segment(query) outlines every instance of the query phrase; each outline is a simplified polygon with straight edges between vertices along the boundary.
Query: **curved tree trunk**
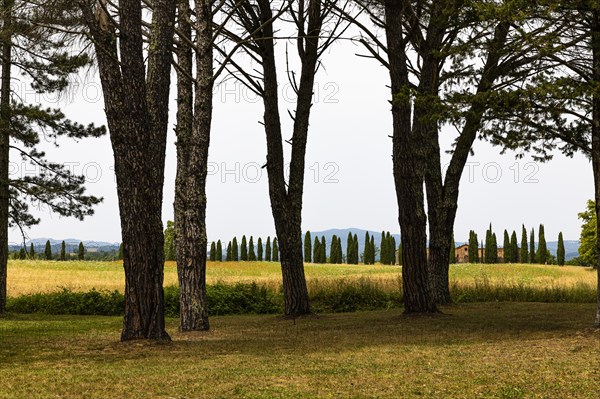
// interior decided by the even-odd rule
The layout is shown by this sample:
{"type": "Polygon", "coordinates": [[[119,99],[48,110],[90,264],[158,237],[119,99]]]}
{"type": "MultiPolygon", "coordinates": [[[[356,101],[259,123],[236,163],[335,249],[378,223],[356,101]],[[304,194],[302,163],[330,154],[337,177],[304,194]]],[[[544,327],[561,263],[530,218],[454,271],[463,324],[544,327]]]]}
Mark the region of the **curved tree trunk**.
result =
{"type": "MultiPolygon", "coordinates": [[[[175,232],[178,274],[180,291],[180,331],[196,331],[209,329],[208,308],[206,293],[206,270],[207,248],[206,219],[206,194],[205,190],[208,164],[208,153],[212,115],[212,91],[213,87],[211,10],[210,3],[204,0],[197,0],[196,5],[196,46],[198,50],[196,60],[196,77],[198,81],[193,102],[192,63],[192,50],[188,43],[180,40],[177,51],[179,67],[184,70],[178,73],[177,154],[177,170],[175,200],[175,232]]],[[[179,30],[191,40],[192,36],[190,23],[191,13],[188,0],[180,0],[179,5],[179,30]]]]}

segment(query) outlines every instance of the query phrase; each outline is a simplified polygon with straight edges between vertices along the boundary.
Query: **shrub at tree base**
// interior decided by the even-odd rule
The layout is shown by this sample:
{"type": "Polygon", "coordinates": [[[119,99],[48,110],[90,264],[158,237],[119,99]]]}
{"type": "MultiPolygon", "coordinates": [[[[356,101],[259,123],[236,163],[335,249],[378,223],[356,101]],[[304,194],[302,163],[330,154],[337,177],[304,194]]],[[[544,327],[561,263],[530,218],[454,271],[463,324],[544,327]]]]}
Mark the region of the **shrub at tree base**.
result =
{"type": "MultiPolygon", "coordinates": [[[[569,287],[559,286],[538,287],[521,282],[508,282],[501,284],[493,284],[484,276],[469,284],[453,282],[451,286],[451,293],[455,303],[480,302],[536,302],[559,303],[596,303],[595,287],[582,283],[569,287]]],[[[123,294],[117,291],[102,291],[74,292],[66,289],[57,292],[26,295],[8,299],[7,311],[13,313],[32,313],[78,315],[122,316],[124,304],[123,294]]],[[[368,279],[347,281],[320,282],[311,286],[310,298],[313,311],[317,313],[333,313],[400,308],[402,304],[402,293],[400,289],[389,292],[368,279]]],[[[281,287],[277,290],[263,285],[238,283],[234,285],[220,284],[207,286],[207,293],[210,315],[269,314],[279,314],[283,312],[283,300],[281,287]]],[[[171,286],[165,288],[165,313],[167,317],[179,317],[179,287],[171,286]]]]}

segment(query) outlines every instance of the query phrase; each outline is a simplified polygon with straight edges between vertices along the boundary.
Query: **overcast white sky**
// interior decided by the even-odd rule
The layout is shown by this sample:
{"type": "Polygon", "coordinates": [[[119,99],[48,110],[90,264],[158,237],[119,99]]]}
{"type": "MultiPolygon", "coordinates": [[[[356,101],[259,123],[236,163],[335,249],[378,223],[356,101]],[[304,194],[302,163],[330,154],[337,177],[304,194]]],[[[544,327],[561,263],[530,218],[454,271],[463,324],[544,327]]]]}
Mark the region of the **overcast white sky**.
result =
{"type": "MultiPolygon", "coordinates": [[[[392,174],[391,145],[391,117],[388,103],[387,72],[373,60],[356,57],[357,47],[347,43],[333,47],[324,60],[325,69],[320,71],[315,89],[317,96],[312,114],[307,153],[307,173],[304,201],[303,228],[315,231],[350,227],[398,232],[397,207],[392,174]]],[[[469,230],[474,229],[483,235],[490,221],[498,233],[505,229],[520,231],[522,222],[530,229],[544,222],[547,240],[555,241],[560,230],[568,240],[578,240],[580,223],[577,217],[593,194],[591,164],[581,154],[570,160],[559,154],[551,163],[537,164],[528,159],[516,161],[513,154],[499,155],[500,149],[478,141],[462,182],[455,232],[456,241],[467,241],[469,230]]],[[[274,233],[268,194],[266,170],[259,169],[264,163],[266,151],[265,135],[258,121],[262,119],[262,105],[253,95],[231,80],[216,87],[213,131],[211,140],[207,219],[209,240],[228,239],[235,235],[267,236],[274,233]]],[[[48,237],[120,242],[120,227],[109,137],[78,142],[63,140],[59,149],[44,145],[51,159],[70,163],[76,173],[86,173],[88,192],[105,198],[94,215],[83,222],[59,217],[41,210],[42,223],[27,231],[30,238],[48,237]]],[[[105,117],[98,79],[92,72],[79,78],[80,84],[60,99],[43,97],[43,103],[60,106],[70,118],[83,123],[104,123],[105,117]]],[[[163,221],[172,220],[175,172],[175,138],[171,128],[168,143],[163,221]]],[[[31,102],[38,102],[40,98],[28,90],[26,83],[15,81],[21,95],[31,102]]],[[[282,81],[280,96],[289,99],[288,108],[293,108],[292,90],[282,81]]],[[[12,173],[29,173],[18,160],[13,160],[12,173]]],[[[20,242],[19,231],[11,231],[10,242],[20,242]]],[[[446,132],[445,144],[452,143],[452,133],[446,132]]]]}

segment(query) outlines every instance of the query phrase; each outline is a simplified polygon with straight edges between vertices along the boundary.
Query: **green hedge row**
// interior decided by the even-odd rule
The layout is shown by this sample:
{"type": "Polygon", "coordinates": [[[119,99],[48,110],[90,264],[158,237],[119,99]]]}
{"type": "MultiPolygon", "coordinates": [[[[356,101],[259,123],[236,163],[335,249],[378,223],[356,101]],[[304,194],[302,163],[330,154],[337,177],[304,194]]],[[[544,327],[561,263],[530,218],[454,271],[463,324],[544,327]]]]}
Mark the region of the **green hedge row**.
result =
{"type": "MultiPolygon", "coordinates": [[[[124,296],[117,291],[110,292],[93,290],[88,292],[74,292],[67,289],[52,293],[26,295],[8,299],[7,311],[14,313],[31,313],[117,316],[123,314],[124,296]]],[[[596,299],[596,290],[591,286],[583,284],[571,287],[535,287],[524,284],[491,285],[484,280],[470,286],[452,285],[451,290],[454,301],[458,303],[473,302],[541,302],[594,303],[596,299]]],[[[355,282],[341,282],[314,287],[311,293],[311,305],[316,313],[330,313],[397,308],[402,306],[402,295],[400,291],[388,293],[367,280],[355,282]]],[[[210,315],[259,314],[276,314],[282,312],[283,298],[280,290],[276,291],[260,285],[239,283],[235,285],[218,284],[207,286],[207,295],[210,315]]],[[[167,317],[179,317],[179,291],[176,286],[165,287],[165,312],[167,317]]]]}

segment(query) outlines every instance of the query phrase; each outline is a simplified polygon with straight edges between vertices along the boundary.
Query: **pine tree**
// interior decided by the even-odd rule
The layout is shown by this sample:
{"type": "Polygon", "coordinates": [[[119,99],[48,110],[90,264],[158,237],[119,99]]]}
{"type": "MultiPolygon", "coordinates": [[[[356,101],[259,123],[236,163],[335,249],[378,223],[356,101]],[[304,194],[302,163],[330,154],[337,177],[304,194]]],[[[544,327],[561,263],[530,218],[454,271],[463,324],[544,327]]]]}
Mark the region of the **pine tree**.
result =
{"type": "Polygon", "coordinates": [[[452,235],[452,238],[450,250],[450,264],[456,264],[456,245],[454,237],[454,235],[452,235]]]}
{"type": "Polygon", "coordinates": [[[503,243],[504,253],[504,263],[510,263],[512,259],[511,249],[510,242],[510,238],[508,233],[507,230],[504,230],[504,239],[503,243]]]}
{"type": "Polygon", "coordinates": [[[320,246],[320,263],[324,264],[327,263],[327,245],[325,237],[326,236],[322,236],[320,246]]]}
{"type": "Polygon", "coordinates": [[[317,236],[314,240],[313,251],[313,262],[319,264],[317,263],[321,263],[320,254],[320,241],[317,236]]]}
{"type": "Polygon", "coordinates": [[[519,250],[518,246],[517,235],[515,231],[513,231],[511,237],[511,262],[514,263],[518,263],[519,259],[519,250]]]}
{"type": "Polygon", "coordinates": [[[84,260],[85,256],[85,251],[84,244],[81,242],[80,241],[78,248],[78,260],[84,260]]]}
{"type": "Polygon", "coordinates": [[[248,252],[246,236],[244,235],[243,235],[240,248],[240,260],[243,261],[248,261],[248,252]]]}
{"type": "Polygon", "coordinates": [[[223,252],[221,240],[218,240],[216,246],[216,256],[215,258],[217,262],[222,262],[223,258],[223,252]]]}
{"type": "Polygon", "coordinates": [[[228,262],[232,261],[232,242],[230,241],[227,246],[226,255],[226,261],[228,262]]]}
{"type": "Polygon", "coordinates": [[[231,260],[235,262],[239,261],[238,243],[236,237],[234,237],[232,241],[231,252],[231,260]]]}
{"type": "Polygon", "coordinates": [[[251,261],[256,261],[256,257],[253,240],[253,237],[251,236],[249,241],[248,256],[248,260],[251,261]]]}
{"type": "Polygon", "coordinates": [[[271,243],[271,239],[269,235],[267,238],[265,249],[265,261],[270,262],[272,259],[271,243]]]}
{"type": "Polygon", "coordinates": [[[209,259],[211,261],[216,261],[216,243],[213,241],[211,244],[209,259]]]}
{"type": "Polygon", "coordinates": [[[565,250],[563,236],[562,232],[560,232],[558,238],[557,259],[557,264],[560,266],[564,266],[565,262],[565,250]]]}
{"type": "Polygon", "coordinates": [[[545,238],[544,225],[540,223],[539,231],[538,250],[536,255],[537,259],[540,264],[546,264],[548,259],[548,252],[545,238]]]}
{"type": "Polygon", "coordinates": [[[528,263],[529,261],[528,243],[527,238],[527,231],[524,225],[522,225],[522,235],[521,239],[520,258],[520,263],[528,263]]]}
{"type": "Polygon", "coordinates": [[[263,248],[262,239],[263,238],[259,237],[257,243],[257,260],[260,262],[264,261],[263,260],[263,248]]]}
{"type": "Polygon", "coordinates": [[[529,246],[530,244],[529,255],[529,263],[534,264],[537,262],[536,256],[535,243],[535,239],[534,230],[532,227],[530,235],[530,239],[529,246]]]}
{"type": "Polygon", "coordinates": [[[45,245],[45,250],[44,252],[46,260],[52,260],[52,250],[51,245],[49,240],[48,240],[45,245]]]}
{"type": "MultiPolygon", "coordinates": [[[[66,245],[65,241],[62,241],[61,245],[60,258],[61,261],[65,261],[66,259],[66,245]]],[[[121,243],[120,249],[121,253],[121,258],[122,256],[122,245],[121,243]]]]}
{"type": "Polygon", "coordinates": [[[309,263],[313,262],[312,261],[312,240],[310,231],[307,231],[305,235],[304,242],[304,262],[309,263]]]}
{"type": "Polygon", "coordinates": [[[272,258],[274,262],[279,262],[279,256],[278,241],[276,237],[273,240],[272,258]]]}
{"type": "Polygon", "coordinates": [[[29,257],[31,260],[35,259],[35,250],[33,242],[30,243],[29,257]]]}

